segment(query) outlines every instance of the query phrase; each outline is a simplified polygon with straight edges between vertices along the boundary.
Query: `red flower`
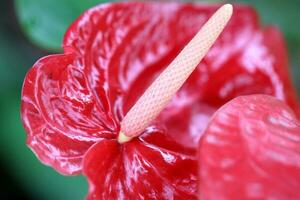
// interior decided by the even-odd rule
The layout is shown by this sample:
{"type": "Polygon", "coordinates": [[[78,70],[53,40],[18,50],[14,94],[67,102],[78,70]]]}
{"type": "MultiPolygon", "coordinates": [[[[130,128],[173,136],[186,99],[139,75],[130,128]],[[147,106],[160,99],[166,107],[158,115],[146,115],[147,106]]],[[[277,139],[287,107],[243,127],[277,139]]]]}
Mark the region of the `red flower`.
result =
{"type": "Polygon", "coordinates": [[[53,167],[62,174],[70,175],[83,172],[88,178],[90,186],[88,199],[195,199],[197,187],[197,167],[195,153],[197,143],[210,117],[215,110],[229,100],[239,95],[257,93],[271,94],[284,101],[294,109],[298,109],[295,94],[288,75],[286,53],[280,33],[275,28],[269,27],[261,31],[254,10],[246,6],[235,6],[233,18],[212,49],[175,97],[154,123],[140,137],[121,145],[116,142],[120,121],[148,85],[170,62],[219,6],[215,5],[182,4],[174,3],[117,3],[98,6],[87,11],[73,23],[66,33],[63,44],[64,54],[45,57],[38,61],[28,73],[25,79],[22,94],[22,120],[28,136],[27,143],[43,163],[53,167]]]}
{"type": "Polygon", "coordinates": [[[215,113],[206,129],[199,145],[199,189],[201,198],[206,200],[225,199],[235,200],[248,199],[278,199],[283,200],[300,199],[300,150],[300,129],[299,122],[294,113],[287,105],[275,98],[265,95],[251,95],[236,98],[225,105],[215,113]]]}

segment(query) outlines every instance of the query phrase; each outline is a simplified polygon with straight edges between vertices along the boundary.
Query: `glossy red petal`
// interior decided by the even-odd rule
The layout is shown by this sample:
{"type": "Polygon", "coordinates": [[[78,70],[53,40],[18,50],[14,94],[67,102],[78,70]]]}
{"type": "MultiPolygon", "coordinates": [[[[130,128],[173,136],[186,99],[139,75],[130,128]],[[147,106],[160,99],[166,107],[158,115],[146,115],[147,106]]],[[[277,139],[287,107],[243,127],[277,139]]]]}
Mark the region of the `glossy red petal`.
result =
{"type": "MultiPolygon", "coordinates": [[[[38,61],[28,73],[24,82],[22,96],[22,119],[28,136],[28,144],[43,162],[52,166],[62,173],[71,174],[79,172],[82,158],[87,149],[95,142],[103,138],[114,138],[119,128],[119,122],[124,114],[133,104],[143,91],[156,76],[177,54],[184,45],[195,33],[218,6],[206,6],[170,3],[166,4],[154,3],[120,3],[101,5],[86,12],[73,23],[66,33],[63,45],[66,54],[49,56],[38,61]],[[71,151],[65,150],[68,145],[71,151]]],[[[251,27],[257,24],[241,19],[243,23],[249,22],[251,27]]],[[[241,8],[247,12],[246,8],[241,8]]]]}
{"type": "MultiPolygon", "coordinates": [[[[102,189],[99,180],[105,180],[98,170],[91,173],[92,169],[98,169],[92,161],[101,164],[93,159],[102,144],[106,145],[102,151],[119,159],[119,147],[112,144],[119,129],[119,122],[155,77],[166,67],[209,17],[219,6],[215,5],[180,4],[176,3],[116,3],[100,5],[87,11],[73,23],[66,33],[63,44],[64,54],[47,57],[37,62],[29,72],[24,82],[22,97],[22,119],[28,135],[28,144],[44,163],[51,165],[61,173],[72,174],[80,172],[84,155],[88,150],[84,172],[92,184],[90,198],[101,193],[102,189]]],[[[254,10],[246,6],[236,6],[233,18],[215,45],[173,100],[168,107],[145,132],[147,143],[154,145],[163,152],[165,148],[176,152],[181,156],[187,154],[194,155],[197,142],[211,115],[220,106],[238,95],[256,93],[272,94],[286,101],[295,109],[296,103],[294,92],[288,79],[284,52],[273,50],[275,44],[270,44],[261,30],[254,10]],[[158,132],[166,133],[160,138],[150,135],[158,132]]],[[[140,141],[135,148],[129,148],[127,159],[142,160],[137,146],[146,151],[141,155],[148,156],[156,155],[155,151],[147,146],[141,137],[134,142],[140,141]]],[[[178,174],[179,185],[173,185],[172,193],[176,198],[179,193],[184,200],[194,189],[188,191],[180,182],[186,179],[187,174],[178,174]]],[[[144,176],[145,181],[153,184],[153,188],[162,191],[162,185],[151,181],[151,176],[144,176]]],[[[174,183],[167,173],[159,177],[152,171],[156,181],[165,176],[168,183],[174,183]]],[[[114,174],[106,181],[117,184],[121,176],[114,174]]],[[[103,193],[114,197],[121,194],[108,190],[103,193]]],[[[191,167],[186,169],[192,174],[196,163],[189,160],[191,167]]],[[[103,165],[115,167],[115,163],[109,159],[103,165]]],[[[143,194],[149,193],[149,187],[143,187],[143,194]]],[[[117,191],[121,191],[124,186],[120,185],[117,191]]],[[[163,168],[162,164],[153,168],[163,168]]],[[[132,193],[126,193],[130,199],[132,193]]],[[[174,166],[167,166],[171,171],[174,166]]],[[[282,37],[277,37],[280,43],[282,37]]],[[[163,161],[161,156],[158,163],[163,161]]]]}
{"type": "Polygon", "coordinates": [[[107,113],[98,108],[97,102],[96,102],[87,86],[85,75],[81,72],[73,54],[68,54],[64,55],[57,55],[46,57],[38,61],[28,73],[24,82],[22,94],[22,106],[21,113],[24,126],[28,135],[27,143],[44,163],[51,165],[60,172],[64,174],[72,174],[80,172],[82,157],[88,148],[95,142],[103,138],[111,138],[112,134],[110,130],[113,126],[107,113]]]}
{"type": "MultiPolygon", "coordinates": [[[[263,38],[264,42],[268,48],[268,50],[273,57],[272,61],[274,65],[274,70],[277,75],[278,73],[278,80],[276,86],[274,90],[274,96],[287,103],[291,107],[298,117],[300,117],[300,109],[296,94],[295,89],[291,81],[291,77],[289,71],[287,50],[281,32],[277,28],[273,27],[266,27],[263,33],[263,38]]],[[[273,82],[276,83],[276,76],[272,76],[273,82]]]]}
{"type": "Polygon", "coordinates": [[[159,123],[164,125],[166,130],[171,130],[170,133],[177,142],[192,147],[197,146],[200,137],[209,119],[214,111],[220,106],[237,96],[249,94],[270,94],[286,102],[295,112],[299,113],[299,105],[296,97],[296,93],[291,81],[289,74],[286,50],[283,39],[279,31],[273,27],[269,27],[263,30],[259,25],[255,11],[248,7],[241,7],[235,6],[234,13],[227,27],[199,66],[177,94],[168,107],[159,117],[159,123]]]}
{"type": "Polygon", "coordinates": [[[150,134],[145,134],[142,139],[138,139],[121,145],[115,140],[107,140],[99,142],[91,148],[85,156],[83,172],[88,178],[90,187],[89,192],[88,199],[92,200],[103,199],[192,199],[196,199],[197,181],[197,169],[195,161],[194,153],[182,153],[188,150],[170,140],[163,133],[153,132],[150,134]]]}
{"type": "Polygon", "coordinates": [[[300,108],[296,98],[296,93],[291,81],[289,74],[287,59],[287,55],[283,39],[279,31],[275,27],[270,27],[263,29],[258,26],[254,28],[248,25],[239,24],[234,22],[235,18],[241,17],[238,13],[234,12],[231,23],[239,26],[228,30],[228,32],[224,32],[205,58],[203,64],[198,67],[199,72],[198,79],[203,81],[197,85],[193,84],[195,88],[198,87],[201,94],[201,101],[213,106],[220,106],[233,98],[241,95],[254,94],[258,93],[263,94],[268,94],[276,97],[284,101],[297,112],[300,108]]]}
{"type": "Polygon", "coordinates": [[[264,95],[252,95],[239,97],[228,103],[215,113],[204,134],[199,146],[199,182],[200,198],[209,200],[218,199],[229,199],[233,200],[246,199],[300,199],[300,167],[299,163],[300,157],[300,128],[299,123],[293,111],[284,103],[270,96],[264,95]]]}

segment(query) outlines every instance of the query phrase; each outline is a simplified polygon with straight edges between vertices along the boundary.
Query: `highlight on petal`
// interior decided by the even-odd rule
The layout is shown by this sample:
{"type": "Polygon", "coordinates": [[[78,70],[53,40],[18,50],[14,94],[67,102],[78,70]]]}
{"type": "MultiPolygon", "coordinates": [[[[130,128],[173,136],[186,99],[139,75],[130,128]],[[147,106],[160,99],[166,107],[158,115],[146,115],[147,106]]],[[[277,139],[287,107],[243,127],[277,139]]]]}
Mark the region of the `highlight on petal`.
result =
{"type": "Polygon", "coordinates": [[[300,199],[299,189],[300,185],[300,167],[299,163],[300,157],[300,124],[293,111],[283,102],[273,97],[265,95],[251,95],[238,97],[226,104],[215,113],[204,133],[199,145],[199,186],[200,198],[209,200],[218,199],[300,199]]]}
{"type": "Polygon", "coordinates": [[[24,82],[22,94],[22,120],[28,136],[27,143],[43,163],[51,166],[61,173],[69,175],[80,173],[84,161],[84,174],[89,178],[90,192],[88,198],[93,199],[103,195],[122,198],[122,194],[129,198],[134,192],[124,186],[133,185],[140,189],[143,195],[158,195],[162,198],[177,196],[187,199],[195,199],[196,185],[196,172],[195,147],[212,114],[223,104],[240,95],[259,93],[270,94],[284,101],[296,112],[298,108],[294,89],[291,84],[288,74],[286,54],[280,33],[274,28],[261,30],[256,13],[252,8],[245,6],[235,6],[233,18],[217,42],[169,105],[146,131],[143,136],[122,147],[116,144],[115,139],[119,129],[119,123],[125,114],[157,75],[165,68],[219,6],[196,4],[124,2],[97,6],[87,11],[72,24],[66,33],[63,44],[64,54],[45,57],[38,61],[28,73],[24,82]],[[178,169],[167,162],[166,158],[175,158],[176,165],[185,167],[187,173],[175,173],[176,180],[171,178],[169,175],[178,169]],[[125,183],[120,179],[127,174],[145,179],[144,185],[140,185],[133,177],[125,183]],[[132,166],[141,166],[153,176],[134,171],[132,166]],[[116,190],[109,189],[109,183],[115,183],[116,190]],[[107,177],[99,170],[105,170],[112,175],[107,177]],[[99,180],[106,181],[107,191],[99,180]],[[120,164],[121,168],[119,175],[117,169],[120,164]],[[151,160],[161,164],[156,166],[151,160]],[[191,188],[186,187],[190,180],[191,188]],[[159,138],[158,133],[165,133],[159,138]],[[154,193],[150,188],[155,188],[154,193]]]}
{"type": "Polygon", "coordinates": [[[82,158],[87,149],[95,142],[99,140],[103,137],[110,137],[111,133],[106,133],[102,130],[110,123],[102,123],[106,118],[97,111],[95,102],[86,87],[84,80],[84,75],[79,72],[80,70],[75,67],[73,62],[74,56],[70,54],[65,55],[57,55],[46,57],[38,61],[28,73],[25,79],[22,92],[22,105],[21,110],[22,120],[28,136],[27,143],[40,159],[44,163],[52,166],[61,173],[66,174],[78,174],[81,170],[81,166],[82,158]]]}
{"type": "Polygon", "coordinates": [[[196,147],[205,127],[213,113],[217,109],[225,103],[236,97],[243,95],[255,94],[259,93],[272,95],[285,102],[297,113],[299,113],[299,104],[297,100],[295,88],[293,87],[289,73],[286,50],[282,35],[277,28],[273,27],[264,28],[260,26],[255,11],[249,7],[239,6],[235,6],[232,19],[210,51],[181,89],[176,95],[165,111],[159,116],[158,123],[163,124],[166,130],[173,130],[169,132],[175,140],[180,143],[192,147],[196,147]]]}
{"type": "Polygon", "coordinates": [[[170,140],[168,141],[167,137],[158,132],[154,132],[143,136],[143,139],[135,139],[130,142],[119,145],[116,140],[103,140],[93,146],[87,153],[84,159],[84,164],[83,171],[89,181],[89,194],[87,199],[91,200],[102,199],[190,199],[196,199],[197,181],[197,168],[194,153],[187,153],[188,150],[170,140]]]}

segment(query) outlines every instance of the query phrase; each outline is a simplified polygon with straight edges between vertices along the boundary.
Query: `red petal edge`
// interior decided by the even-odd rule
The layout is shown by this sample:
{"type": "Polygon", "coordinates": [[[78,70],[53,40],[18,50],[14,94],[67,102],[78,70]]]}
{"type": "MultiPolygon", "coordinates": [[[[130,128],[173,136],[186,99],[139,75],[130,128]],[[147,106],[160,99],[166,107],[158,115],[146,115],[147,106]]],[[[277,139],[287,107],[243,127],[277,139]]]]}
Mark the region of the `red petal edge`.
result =
{"type": "Polygon", "coordinates": [[[214,200],[215,199],[230,199],[234,200],[247,199],[279,199],[284,200],[300,198],[300,167],[299,163],[300,157],[300,129],[299,122],[294,113],[285,103],[273,97],[265,95],[252,95],[238,97],[225,105],[215,113],[206,130],[199,144],[199,183],[200,199],[214,200]]]}

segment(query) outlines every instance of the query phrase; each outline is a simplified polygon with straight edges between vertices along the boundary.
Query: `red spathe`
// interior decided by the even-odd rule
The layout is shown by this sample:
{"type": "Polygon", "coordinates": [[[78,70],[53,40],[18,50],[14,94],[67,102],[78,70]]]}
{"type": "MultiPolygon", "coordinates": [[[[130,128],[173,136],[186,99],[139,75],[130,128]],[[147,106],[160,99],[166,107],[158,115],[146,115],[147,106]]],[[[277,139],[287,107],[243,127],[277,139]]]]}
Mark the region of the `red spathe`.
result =
{"type": "Polygon", "coordinates": [[[294,113],[287,105],[271,96],[263,95],[251,95],[238,97],[226,104],[215,113],[206,129],[199,145],[199,185],[200,199],[210,200],[221,199],[239,200],[242,199],[246,200],[251,199],[262,200],[267,199],[290,200],[295,200],[300,199],[300,194],[299,190],[300,186],[300,129],[299,122],[294,113]]]}
{"type": "Polygon", "coordinates": [[[89,179],[89,199],[131,199],[195,199],[197,187],[197,164],[195,154],[198,141],[211,116],[217,108],[238,95],[258,93],[271,94],[284,101],[297,112],[298,106],[288,74],[286,53],[280,33],[272,27],[261,30],[255,12],[251,8],[244,6],[236,6],[230,23],[199,66],[167,107],[150,127],[141,136],[126,144],[120,145],[115,141],[124,115],[156,76],[165,68],[219,6],[211,5],[172,3],[116,3],[102,5],[88,10],[73,23],[66,33],[63,44],[64,54],[47,56],[38,61],[28,73],[24,82],[22,94],[22,120],[28,136],[27,143],[43,163],[51,166],[61,173],[69,175],[83,172],[89,179]]]}

